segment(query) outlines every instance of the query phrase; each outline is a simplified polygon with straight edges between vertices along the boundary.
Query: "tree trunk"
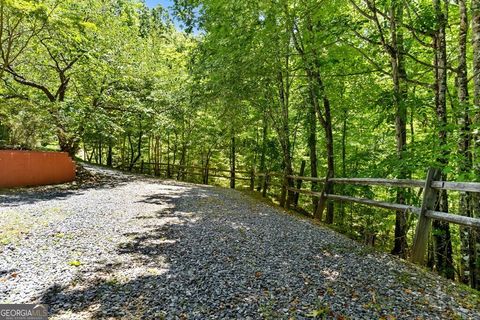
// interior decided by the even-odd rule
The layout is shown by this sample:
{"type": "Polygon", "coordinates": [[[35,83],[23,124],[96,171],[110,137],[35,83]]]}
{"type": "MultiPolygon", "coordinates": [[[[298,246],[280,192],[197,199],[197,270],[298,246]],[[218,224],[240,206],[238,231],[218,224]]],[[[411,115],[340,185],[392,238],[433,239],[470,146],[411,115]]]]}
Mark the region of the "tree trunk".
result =
{"type": "MultiPolygon", "coordinates": [[[[299,176],[304,176],[306,161],[302,159],[301,166],[299,173],[299,176]]],[[[298,192],[294,194],[294,207],[297,208],[298,206],[299,199],[300,193],[299,194],[298,192]]],[[[302,180],[297,180],[296,186],[297,187],[295,188],[300,190],[302,186],[302,180]]]]}
{"type": "MultiPolygon", "coordinates": [[[[320,72],[320,62],[315,59],[314,69],[307,70],[307,75],[309,75],[310,80],[315,82],[310,84],[310,95],[314,105],[317,117],[325,132],[325,139],[327,163],[327,178],[330,179],[335,177],[334,150],[334,145],[330,101],[326,93],[322,78],[320,72]],[[320,98],[323,103],[323,111],[320,107],[320,98]]],[[[334,220],[334,205],[332,201],[328,201],[327,205],[326,224],[332,224],[334,220]]],[[[328,194],[333,194],[333,183],[327,183],[324,190],[328,194]]]]}
{"type": "MultiPolygon", "coordinates": [[[[293,187],[293,180],[285,178],[293,173],[290,136],[289,119],[289,76],[287,71],[285,76],[281,70],[278,74],[278,94],[281,111],[281,117],[279,122],[276,126],[279,139],[282,148],[283,160],[283,169],[284,177],[282,183],[282,191],[280,199],[280,206],[284,207],[293,202],[293,193],[290,191],[287,192],[286,187],[293,187]]],[[[286,61],[287,68],[290,63],[287,56],[286,61]]]]}
{"type": "MultiPolygon", "coordinates": [[[[447,114],[446,101],[447,79],[447,65],[446,42],[446,29],[447,18],[445,14],[447,8],[443,9],[440,0],[433,0],[433,4],[437,23],[438,26],[434,36],[434,43],[435,57],[434,61],[435,69],[435,99],[438,128],[438,136],[441,148],[441,152],[438,156],[437,161],[443,170],[448,164],[449,151],[445,148],[447,144],[447,114]]],[[[439,273],[450,279],[454,279],[454,271],[452,255],[452,247],[450,229],[448,223],[435,220],[432,222],[433,230],[436,269],[439,273]]],[[[440,200],[436,209],[444,212],[448,212],[448,196],[444,189],[440,194],[440,200]]],[[[446,180],[446,175],[442,173],[442,179],[446,180]]],[[[446,1],[443,5],[447,6],[446,1]]]]}
{"type": "Polygon", "coordinates": [[[102,136],[99,136],[97,147],[98,147],[98,161],[97,163],[101,165],[103,164],[103,149],[102,136]]]}
{"type": "MultiPolygon", "coordinates": [[[[348,113],[348,109],[344,109],[343,111],[342,130],[342,142],[341,146],[342,152],[341,154],[342,158],[342,177],[346,177],[346,147],[347,135],[348,113]]],[[[340,222],[342,226],[344,224],[345,212],[345,203],[341,201],[340,206],[340,215],[341,220],[340,222]]],[[[343,194],[345,194],[345,186],[341,186],[339,191],[343,194]]]]}
{"type": "Polygon", "coordinates": [[[121,169],[123,170],[125,169],[126,155],[126,137],[124,133],[122,141],[121,156],[121,169]]]}
{"type": "MultiPolygon", "coordinates": [[[[302,58],[303,66],[307,76],[309,93],[309,97],[313,105],[316,114],[320,123],[324,129],[325,133],[326,152],[327,162],[327,177],[332,179],[335,175],[334,154],[334,147],[330,101],[326,92],[321,73],[321,63],[314,45],[311,52],[305,52],[305,48],[302,42],[300,32],[296,32],[292,29],[293,44],[302,58]],[[323,101],[323,109],[319,105],[323,101]]],[[[331,224],[334,220],[334,207],[333,202],[329,201],[327,205],[326,223],[331,224]]],[[[309,38],[314,39],[315,32],[311,20],[310,16],[306,15],[306,28],[309,34],[309,38]]],[[[325,187],[325,193],[333,194],[333,184],[327,183],[325,187]]]]}
{"type": "Polygon", "coordinates": [[[167,167],[166,176],[167,178],[171,178],[171,172],[170,155],[170,132],[168,132],[167,135],[167,151],[166,149],[167,155],[167,167]]]}
{"type": "Polygon", "coordinates": [[[141,157],[142,141],[143,135],[143,131],[140,131],[139,134],[137,144],[137,150],[135,153],[134,145],[131,139],[131,135],[130,134],[128,135],[130,146],[131,152],[131,156],[129,168],[129,171],[132,171],[134,166],[140,158],[141,157]]]}
{"type": "Polygon", "coordinates": [[[235,179],[236,161],[236,151],[235,138],[235,134],[233,130],[232,129],[231,136],[231,143],[230,162],[230,188],[235,189],[235,179]]]}
{"type": "MultiPolygon", "coordinates": [[[[324,127],[326,139],[327,159],[327,175],[328,179],[335,177],[334,154],[334,146],[332,125],[330,107],[330,102],[324,92],[323,103],[324,103],[325,119],[325,125],[324,127]]],[[[334,204],[331,200],[327,204],[326,223],[331,225],[334,221],[334,204]]],[[[325,187],[325,193],[329,194],[333,194],[333,183],[327,183],[325,187]]]]}
{"type": "MultiPolygon", "coordinates": [[[[472,158],[470,150],[471,140],[470,126],[468,81],[467,72],[467,46],[468,24],[468,18],[466,0],[459,0],[460,17],[459,40],[458,74],[456,84],[457,84],[458,102],[459,111],[457,116],[460,135],[458,146],[459,162],[459,175],[462,176],[469,174],[472,168],[472,158]]],[[[461,251],[460,268],[460,281],[465,284],[470,284],[470,277],[474,272],[474,259],[475,253],[470,244],[473,239],[470,228],[460,226],[461,251]]],[[[461,213],[471,217],[471,195],[468,193],[460,193],[460,203],[459,208],[461,213]]]]}
{"type": "MultiPolygon", "coordinates": [[[[407,111],[405,102],[407,98],[406,72],[405,68],[404,57],[403,34],[397,26],[402,24],[403,18],[403,4],[398,1],[393,1],[390,14],[391,50],[390,56],[394,89],[395,124],[396,140],[396,150],[400,168],[398,179],[406,179],[408,176],[408,170],[402,163],[407,143],[406,127],[407,111]]],[[[406,238],[407,226],[407,214],[405,210],[398,210],[396,213],[394,247],[391,252],[404,258],[406,257],[407,242],[406,238]]],[[[396,202],[400,204],[405,204],[406,190],[400,187],[397,192],[396,202]]]]}
{"type": "MultiPolygon", "coordinates": [[[[265,173],[266,169],[266,156],[268,128],[268,119],[267,114],[264,110],[262,125],[263,125],[262,132],[262,145],[261,150],[260,165],[259,170],[261,173],[265,173]]],[[[262,187],[261,183],[257,187],[257,191],[260,192],[262,187]]]]}
{"type": "Polygon", "coordinates": [[[132,140],[131,135],[129,132],[127,136],[128,138],[129,145],[130,151],[129,164],[128,171],[131,171],[133,167],[133,160],[135,155],[134,150],[134,146],[132,140]]]}
{"type": "Polygon", "coordinates": [[[154,175],[159,177],[160,173],[161,153],[160,137],[159,135],[155,135],[154,140],[155,138],[154,145],[154,162],[155,160],[154,175]]]}
{"type": "MultiPolygon", "coordinates": [[[[310,172],[311,177],[318,178],[317,159],[317,140],[316,136],[317,132],[317,122],[314,105],[312,101],[307,108],[309,108],[308,113],[308,144],[310,163],[310,172]]],[[[312,197],[312,201],[313,211],[311,212],[316,212],[317,207],[318,203],[318,197],[312,197]]],[[[315,182],[311,182],[311,191],[318,191],[318,184],[315,180],[315,182]]]]}
{"type": "Polygon", "coordinates": [[[57,131],[57,137],[59,142],[60,150],[63,152],[67,152],[72,159],[74,159],[78,150],[79,150],[80,143],[79,139],[78,139],[74,137],[69,137],[69,136],[65,131],[65,130],[58,128],[57,131]]]}
{"type": "Polygon", "coordinates": [[[177,153],[177,149],[178,135],[175,131],[175,139],[173,145],[173,151],[172,168],[172,177],[173,175],[173,171],[175,168],[177,153]]]}
{"type": "Polygon", "coordinates": [[[107,166],[112,167],[113,165],[113,147],[111,138],[110,137],[108,144],[107,161],[107,166]]]}
{"type": "MultiPolygon", "coordinates": [[[[475,106],[480,106],[480,0],[472,0],[472,33],[473,55],[473,71],[474,93],[474,97],[473,101],[475,106]]],[[[473,260],[475,261],[474,266],[474,271],[471,275],[471,285],[475,288],[480,288],[480,233],[478,230],[472,231],[475,240],[473,241],[474,253],[473,260]]],[[[480,134],[476,133],[473,137],[474,145],[474,160],[473,165],[475,176],[480,178],[480,134]]],[[[476,194],[474,198],[473,210],[473,215],[476,217],[480,217],[480,195],[476,194]]],[[[477,133],[480,122],[480,111],[477,110],[474,116],[474,125],[477,133]]]]}

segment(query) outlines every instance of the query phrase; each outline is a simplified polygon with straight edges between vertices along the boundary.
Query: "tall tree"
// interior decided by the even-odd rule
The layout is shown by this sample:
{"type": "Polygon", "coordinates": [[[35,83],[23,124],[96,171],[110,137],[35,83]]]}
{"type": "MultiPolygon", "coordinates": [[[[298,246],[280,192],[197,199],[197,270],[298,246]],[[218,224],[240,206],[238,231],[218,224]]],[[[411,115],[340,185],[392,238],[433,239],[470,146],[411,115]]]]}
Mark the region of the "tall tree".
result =
{"type": "MultiPolygon", "coordinates": [[[[448,143],[447,136],[447,127],[448,123],[447,114],[447,59],[446,34],[448,3],[440,0],[433,0],[433,4],[436,23],[436,29],[433,37],[435,82],[435,102],[437,121],[437,128],[440,150],[437,161],[441,168],[445,168],[448,164],[449,151],[447,147],[448,143]]],[[[452,279],[455,277],[452,256],[452,249],[450,229],[448,223],[434,220],[433,225],[434,231],[433,235],[435,242],[435,262],[437,270],[448,278],[452,279]]],[[[441,191],[440,200],[437,207],[440,211],[448,212],[448,197],[446,191],[441,191]]],[[[442,172],[442,179],[446,180],[446,174],[442,172]]]]}
{"type": "MultiPolygon", "coordinates": [[[[473,104],[477,110],[480,105],[480,1],[476,0],[472,0],[472,35],[473,57],[473,91],[473,104]]],[[[473,165],[475,174],[478,178],[480,174],[480,136],[478,132],[480,121],[480,111],[476,110],[474,118],[472,127],[474,134],[473,138],[475,142],[474,145],[474,161],[473,165]]],[[[474,257],[472,257],[475,261],[475,269],[471,276],[472,287],[480,288],[480,233],[475,230],[474,238],[476,251],[474,257]]],[[[474,214],[476,217],[480,217],[480,200],[477,194],[474,203],[474,214]]]]}
{"type": "MultiPolygon", "coordinates": [[[[408,178],[409,174],[408,167],[403,164],[404,155],[407,145],[407,110],[408,88],[407,75],[405,63],[405,51],[403,29],[403,22],[404,6],[403,1],[395,0],[388,2],[382,8],[378,7],[376,1],[365,0],[360,4],[353,0],[350,1],[356,11],[369,21],[371,31],[369,36],[365,36],[362,30],[352,29],[357,37],[374,46],[380,46],[389,59],[390,67],[390,72],[384,72],[390,75],[393,83],[393,92],[392,99],[395,116],[395,131],[398,174],[398,178],[403,179],[408,178]]],[[[407,233],[407,212],[403,210],[396,211],[394,246],[391,253],[405,257],[407,248],[406,231],[407,233]]],[[[401,204],[405,203],[405,192],[402,188],[397,191],[396,201],[401,204]]],[[[373,65],[381,70],[377,61],[369,60],[373,65]]]]}

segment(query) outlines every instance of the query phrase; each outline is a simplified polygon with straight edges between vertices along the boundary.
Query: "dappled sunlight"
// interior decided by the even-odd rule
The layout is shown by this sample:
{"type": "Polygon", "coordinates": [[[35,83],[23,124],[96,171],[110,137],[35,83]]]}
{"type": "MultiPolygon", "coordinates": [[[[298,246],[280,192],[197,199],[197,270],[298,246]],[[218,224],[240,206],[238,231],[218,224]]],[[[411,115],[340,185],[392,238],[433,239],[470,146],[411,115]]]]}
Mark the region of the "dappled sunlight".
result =
{"type": "Polygon", "coordinates": [[[235,230],[239,230],[240,232],[244,232],[252,230],[251,229],[251,227],[244,223],[234,222],[230,222],[230,227],[235,230]]]}
{"type": "Polygon", "coordinates": [[[326,280],[331,281],[336,281],[340,274],[337,270],[327,269],[329,268],[322,270],[320,273],[324,276],[326,280]]]}
{"type": "Polygon", "coordinates": [[[162,287],[166,286],[171,278],[181,276],[182,272],[177,269],[182,268],[171,254],[182,248],[183,239],[176,234],[202,221],[201,212],[197,211],[180,210],[177,202],[189,199],[196,202],[209,196],[200,190],[194,190],[190,187],[157,184],[153,189],[155,193],[142,196],[135,202],[148,204],[149,212],[141,214],[133,218],[138,221],[139,225],[124,234],[125,240],[118,244],[116,250],[118,257],[115,261],[99,264],[93,269],[79,274],[78,278],[68,286],[62,287],[53,286],[42,295],[40,301],[53,305],[53,319],[61,319],[73,314],[90,318],[105,317],[109,315],[120,315],[136,317],[143,314],[148,314],[155,319],[153,307],[156,305],[160,306],[163,302],[161,297],[156,298],[162,287]],[[69,305],[65,307],[55,302],[65,300],[70,301],[69,305]],[[128,292],[142,292],[137,296],[129,296],[128,292]]]}
{"type": "Polygon", "coordinates": [[[480,238],[476,231],[480,226],[480,178],[480,1],[281,0],[0,0],[0,179],[5,187],[71,181],[63,184],[30,188],[0,190],[0,302],[44,302],[52,306],[53,317],[103,319],[325,319],[480,319],[480,238]],[[471,286],[472,292],[460,286],[454,289],[451,280],[471,286]],[[411,262],[445,278],[433,276],[411,262]]]}
{"type": "MultiPolygon", "coordinates": [[[[381,314],[375,308],[379,302],[388,307],[395,306],[399,295],[409,307],[401,312],[417,308],[413,300],[409,300],[417,290],[411,286],[401,291],[392,270],[406,268],[396,262],[379,256],[332,232],[298,219],[263,203],[245,201],[245,197],[235,190],[207,189],[202,186],[166,185],[146,179],[134,182],[120,194],[128,198],[119,200],[108,194],[97,195],[108,205],[95,216],[89,211],[76,222],[74,230],[58,232],[57,228],[50,236],[59,249],[68,243],[66,251],[76,264],[65,269],[74,274],[68,283],[51,282],[33,300],[50,305],[52,319],[74,319],[123,318],[166,319],[194,315],[204,319],[214,314],[224,319],[239,314],[253,318],[271,314],[278,318],[285,316],[304,318],[313,313],[332,308],[336,299],[343,299],[341,307],[335,314],[341,315],[345,307],[354,310],[371,309],[372,314],[381,314]],[[69,244],[68,239],[93,227],[97,228],[99,237],[94,247],[88,247],[89,239],[84,236],[69,244]],[[91,224],[100,217],[105,218],[101,225],[91,224]],[[104,242],[102,231],[113,239],[104,242]],[[398,294],[392,297],[387,293],[393,290],[398,294]],[[116,232],[109,233],[111,226],[116,232]]],[[[41,255],[35,256],[35,262],[59,263],[41,255]]]]}

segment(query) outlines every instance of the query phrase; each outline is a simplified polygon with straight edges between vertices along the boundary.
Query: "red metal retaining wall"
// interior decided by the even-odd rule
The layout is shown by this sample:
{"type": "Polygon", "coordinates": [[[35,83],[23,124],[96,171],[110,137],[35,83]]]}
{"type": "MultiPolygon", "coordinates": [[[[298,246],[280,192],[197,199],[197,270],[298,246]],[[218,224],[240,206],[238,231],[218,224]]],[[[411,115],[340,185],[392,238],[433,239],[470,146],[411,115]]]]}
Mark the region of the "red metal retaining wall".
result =
{"type": "Polygon", "coordinates": [[[29,151],[7,150],[0,150],[0,188],[46,185],[68,182],[75,180],[75,164],[66,152],[45,152],[29,151]]]}

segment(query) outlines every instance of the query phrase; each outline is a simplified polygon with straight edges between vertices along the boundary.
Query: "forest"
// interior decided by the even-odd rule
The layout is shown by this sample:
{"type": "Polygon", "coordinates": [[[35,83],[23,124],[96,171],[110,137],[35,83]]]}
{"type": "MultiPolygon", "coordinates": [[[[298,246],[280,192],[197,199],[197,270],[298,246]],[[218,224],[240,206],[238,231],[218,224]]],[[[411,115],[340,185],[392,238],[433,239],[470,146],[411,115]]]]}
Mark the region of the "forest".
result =
{"type": "MultiPolygon", "coordinates": [[[[304,167],[304,177],[342,177],[424,179],[429,168],[440,168],[443,181],[480,182],[480,0],[417,0],[413,1],[397,0],[177,0],[170,10],[159,5],[151,9],[141,0],[0,0],[0,149],[62,150],[79,159],[128,171],[137,171],[145,164],[153,164],[153,174],[203,183],[202,177],[186,177],[174,168],[196,166],[207,172],[211,168],[281,173],[285,176],[296,174],[304,167]],[[161,163],[167,163],[166,173],[158,171],[161,163]]],[[[407,211],[392,212],[354,204],[329,202],[322,222],[352,238],[403,258],[410,255],[417,215],[407,211]]],[[[427,268],[475,288],[480,289],[480,232],[435,220],[429,243],[427,268]]],[[[421,193],[412,189],[347,186],[332,186],[327,192],[413,205],[421,202],[421,193]]],[[[436,205],[440,211],[480,218],[480,198],[469,192],[442,193],[436,205]]],[[[299,204],[309,212],[315,211],[318,199],[302,196],[299,204]]],[[[316,181],[307,186],[313,191],[323,190],[316,181]]]]}

